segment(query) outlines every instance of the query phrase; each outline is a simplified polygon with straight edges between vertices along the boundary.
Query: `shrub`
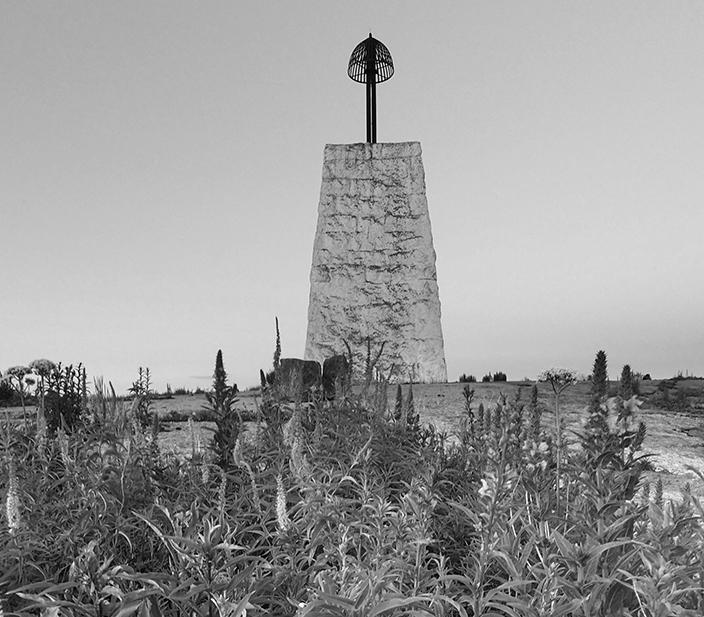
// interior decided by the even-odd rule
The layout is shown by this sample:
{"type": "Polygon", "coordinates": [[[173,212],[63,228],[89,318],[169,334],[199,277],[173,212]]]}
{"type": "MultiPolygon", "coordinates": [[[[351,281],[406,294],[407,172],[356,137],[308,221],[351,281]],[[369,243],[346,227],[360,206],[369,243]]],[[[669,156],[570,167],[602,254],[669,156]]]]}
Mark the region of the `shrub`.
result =
{"type": "Polygon", "coordinates": [[[233,407],[236,401],[237,385],[228,386],[221,350],[217,350],[215,368],[213,379],[213,388],[211,392],[206,393],[207,406],[205,408],[209,413],[215,425],[212,440],[209,446],[215,457],[215,461],[225,472],[233,466],[232,455],[242,428],[242,421],[233,407]]]}
{"type": "Polygon", "coordinates": [[[594,363],[591,381],[592,381],[592,395],[598,399],[607,396],[608,386],[607,361],[606,353],[602,350],[598,350],[594,363]]]}
{"type": "Polygon", "coordinates": [[[46,391],[43,395],[43,413],[50,436],[54,435],[59,428],[69,432],[79,429],[84,420],[84,413],[87,401],[86,369],[80,364],[75,367],[71,364],[63,368],[60,362],[49,372],[45,382],[46,391]]]}
{"type": "MultiPolygon", "coordinates": [[[[561,472],[556,473],[560,435],[540,427],[537,386],[525,409],[519,399],[475,407],[473,389],[464,388],[465,412],[454,442],[429,427],[397,421],[375,398],[383,383],[373,383],[368,399],[353,395],[337,401],[287,405],[267,394],[260,407],[263,422],[247,437],[236,438],[229,469],[215,468],[200,457],[175,458],[160,452],[153,433],[121,420],[122,401],[97,393],[86,402],[85,420],[72,435],[58,430],[56,441],[42,441],[31,426],[5,425],[0,490],[8,523],[0,525],[0,585],[5,613],[26,617],[38,614],[230,617],[268,615],[424,615],[447,617],[489,615],[701,615],[704,602],[700,581],[704,535],[699,502],[685,489],[680,500],[665,501],[661,481],[637,494],[644,463],[640,450],[645,431],[637,421],[638,399],[612,402],[615,419],[610,435],[595,448],[586,439],[562,448],[561,472]]],[[[211,407],[226,408],[227,383],[220,353],[209,398],[211,407]]],[[[409,417],[410,391],[401,406],[409,417]]]]}
{"type": "Polygon", "coordinates": [[[492,380],[492,375],[490,374],[485,374],[482,378],[482,382],[484,383],[491,382],[492,380]]]}
{"type": "Polygon", "coordinates": [[[154,393],[151,387],[151,376],[149,368],[138,367],[138,378],[128,390],[133,396],[132,413],[141,427],[145,429],[153,423],[152,412],[154,393]]]}
{"type": "Polygon", "coordinates": [[[477,380],[475,376],[473,375],[462,374],[459,378],[459,383],[476,383],[477,380]]]}
{"type": "Polygon", "coordinates": [[[628,399],[634,394],[633,387],[634,376],[629,365],[624,365],[621,375],[619,386],[619,396],[624,399],[628,399]]]}
{"type": "Polygon", "coordinates": [[[22,404],[19,396],[10,384],[10,383],[4,380],[0,379],[0,406],[16,406],[22,404]]]}

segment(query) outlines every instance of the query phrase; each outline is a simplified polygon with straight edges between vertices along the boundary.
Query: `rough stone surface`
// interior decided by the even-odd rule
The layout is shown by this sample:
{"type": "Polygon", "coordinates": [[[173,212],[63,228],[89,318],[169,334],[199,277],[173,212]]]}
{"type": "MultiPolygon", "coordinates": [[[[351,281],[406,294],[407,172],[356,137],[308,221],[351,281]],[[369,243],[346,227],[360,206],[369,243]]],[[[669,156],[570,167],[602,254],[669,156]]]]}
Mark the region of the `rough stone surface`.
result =
{"type": "Polygon", "coordinates": [[[296,401],[307,401],[313,388],[320,387],[321,383],[321,365],[316,361],[308,361],[295,358],[286,358],[281,360],[275,374],[274,382],[277,393],[281,398],[296,401]]]}
{"type": "Polygon", "coordinates": [[[358,376],[364,369],[369,336],[373,357],[383,341],[385,346],[377,368],[394,380],[413,380],[417,382],[446,382],[447,378],[433,243],[425,191],[424,173],[419,142],[327,145],[324,152],[323,174],[310,280],[310,293],[305,358],[318,361],[345,352],[345,341],[350,345],[354,359],[353,369],[358,376]]]}

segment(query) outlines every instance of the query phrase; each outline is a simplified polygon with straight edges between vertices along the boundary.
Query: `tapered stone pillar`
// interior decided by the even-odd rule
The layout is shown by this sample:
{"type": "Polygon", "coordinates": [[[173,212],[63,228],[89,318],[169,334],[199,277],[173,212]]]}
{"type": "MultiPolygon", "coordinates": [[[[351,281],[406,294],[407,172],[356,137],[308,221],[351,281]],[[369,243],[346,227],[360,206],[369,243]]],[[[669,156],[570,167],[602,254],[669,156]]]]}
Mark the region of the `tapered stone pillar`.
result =
{"type": "Polygon", "coordinates": [[[310,291],[305,358],[321,362],[332,355],[346,353],[345,340],[353,352],[355,370],[359,375],[364,369],[369,337],[373,359],[384,344],[377,367],[394,380],[412,380],[416,382],[446,382],[447,378],[433,243],[425,190],[425,180],[419,142],[329,145],[325,147],[322,182],[310,280],[310,291]]]}

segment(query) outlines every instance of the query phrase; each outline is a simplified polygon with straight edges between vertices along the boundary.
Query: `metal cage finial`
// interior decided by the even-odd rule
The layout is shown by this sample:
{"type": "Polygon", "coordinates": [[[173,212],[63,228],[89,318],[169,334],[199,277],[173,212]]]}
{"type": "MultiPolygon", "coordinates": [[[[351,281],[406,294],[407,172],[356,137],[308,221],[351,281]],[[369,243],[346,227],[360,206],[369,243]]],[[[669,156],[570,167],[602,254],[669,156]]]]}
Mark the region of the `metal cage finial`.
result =
{"type": "Polygon", "coordinates": [[[390,52],[385,45],[373,37],[370,33],[368,38],[357,45],[351,55],[348,66],[348,76],[357,83],[366,83],[366,101],[367,143],[376,143],[376,84],[381,83],[391,78],[395,72],[390,52]]]}

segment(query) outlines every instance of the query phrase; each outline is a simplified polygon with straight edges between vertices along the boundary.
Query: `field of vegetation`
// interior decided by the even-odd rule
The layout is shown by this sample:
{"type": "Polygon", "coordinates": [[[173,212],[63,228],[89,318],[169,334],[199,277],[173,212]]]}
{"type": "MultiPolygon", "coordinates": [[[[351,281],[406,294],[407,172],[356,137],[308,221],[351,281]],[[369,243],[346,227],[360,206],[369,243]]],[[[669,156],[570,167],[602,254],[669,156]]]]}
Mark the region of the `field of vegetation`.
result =
{"type": "Polygon", "coordinates": [[[569,371],[547,371],[541,383],[477,383],[398,387],[374,379],[338,395],[335,400],[285,401],[268,385],[256,394],[239,395],[229,386],[220,353],[209,393],[155,400],[146,373],[140,373],[129,400],[120,399],[99,383],[89,392],[81,368],[55,367],[36,372],[39,395],[27,405],[4,412],[2,472],[0,478],[4,523],[0,528],[0,598],[5,615],[126,617],[279,615],[344,616],[659,616],[704,614],[704,512],[700,503],[702,442],[701,425],[702,381],[688,380],[608,382],[597,360],[592,379],[578,383],[569,371]]]}

